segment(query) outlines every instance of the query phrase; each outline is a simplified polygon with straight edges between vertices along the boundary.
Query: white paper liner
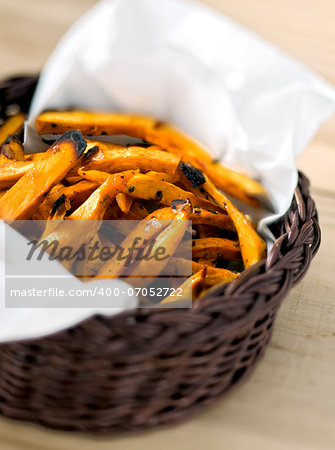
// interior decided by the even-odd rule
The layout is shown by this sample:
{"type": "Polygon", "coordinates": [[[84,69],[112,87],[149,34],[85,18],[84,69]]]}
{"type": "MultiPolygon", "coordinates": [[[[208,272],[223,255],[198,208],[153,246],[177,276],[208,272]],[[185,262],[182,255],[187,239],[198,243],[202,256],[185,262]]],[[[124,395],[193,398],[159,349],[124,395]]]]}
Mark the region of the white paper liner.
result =
{"type": "MultiPolygon", "coordinates": [[[[213,155],[233,167],[242,168],[261,181],[269,193],[275,212],[260,222],[259,229],[270,245],[272,236],[266,225],[284,214],[289,207],[297,182],[295,158],[311,139],[322,122],[328,119],[335,111],[335,91],[329,84],[297,62],[257,36],[226,17],[202,5],[176,0],[106,0],[99,3],[81,18],[64,36],[44,67],[32,105],[26,129],[25,146],[29,153],[39,152],[42,140],[35,133],[34,125],[37,115],[45,109],[76,107],[94,110],[119,111],[147,114],[173,123],[208,147],[213,155]]],[[[0,342],[41,336],[69,327],[96,313],[114,314],[121,310],[41,309],[5,309],[2,294],[0,308],[0,342]]],[[[0,289],[4,290],[4,252],[1,248],[0,270],[2,274],[0,289]]],[[[134,306],[135,299],[124,298],[124,309],[134,306]]],[[[0,232],[4,234],[4,226],[0,226],[0,232]]]]}

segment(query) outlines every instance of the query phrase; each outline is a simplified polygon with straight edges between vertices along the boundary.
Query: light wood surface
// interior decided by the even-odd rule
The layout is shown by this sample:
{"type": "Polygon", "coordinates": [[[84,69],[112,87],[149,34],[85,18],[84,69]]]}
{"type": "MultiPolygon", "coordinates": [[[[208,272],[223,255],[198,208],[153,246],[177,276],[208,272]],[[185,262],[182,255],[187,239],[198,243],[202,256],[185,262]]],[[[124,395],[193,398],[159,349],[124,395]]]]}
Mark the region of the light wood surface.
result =
{"type": "MultiPolygon", "coordinates": [[[[155,449],[198,450],[236,449],[299,450],[335,449],[335,180],[335,118],[323,126],[298,161],[298,166],[310,177],[321,220],[323,244],[307,276],[289,295],[284,302],[277,319],[272,340],[265,356],[251,379],[225,399],[186,423],[170,428],[132,437],[98,439],[89,437],[51,431],[36,426],[0,419],[0,450],[26,449],[37,450],[79,449],[84,450],[151,450],[155,449]]],[[[207,0],[206,2],[257,32],[309,66],[335,85],[335,0],[207,0]]],[[[38,71],[61,36],[71,23],[93,4],[95,0],[0,0],[0,77],[15,73],[38,71]]]]}

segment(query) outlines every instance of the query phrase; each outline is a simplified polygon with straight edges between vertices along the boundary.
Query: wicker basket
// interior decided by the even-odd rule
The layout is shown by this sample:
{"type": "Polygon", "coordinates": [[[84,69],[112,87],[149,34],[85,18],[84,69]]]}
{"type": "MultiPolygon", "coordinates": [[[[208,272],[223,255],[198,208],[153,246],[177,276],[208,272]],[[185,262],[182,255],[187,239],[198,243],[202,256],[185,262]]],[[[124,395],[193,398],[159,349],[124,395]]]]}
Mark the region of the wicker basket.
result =
{"type": "MultiPolygon", "coordinates": [[[[320,231],[314,202],[309,195],[309,184],[304,175],[299,174],[299,182],[290,208],[284,219],[273,226],[277,240],[267,259],[248,269],[230,285],[219,286],[216,291],[189,310],[136,310],[120,314],[110,318],[95,316],[78,325],[49,337],[0,345],[0,411],[4,416],[37,422],[60,429],[115,433],[137,431],[180,421],[216,400],[249,375],[262,356],[269,341],[276,313],[288,290],[302,278],[320,244],[320,231]]],[[[18,77],[4,82],[0,87],[1,114],[4,119],[12,104],[17,104],[22,110],[27,111],[36,83],[37,77],[18,77]]]]}

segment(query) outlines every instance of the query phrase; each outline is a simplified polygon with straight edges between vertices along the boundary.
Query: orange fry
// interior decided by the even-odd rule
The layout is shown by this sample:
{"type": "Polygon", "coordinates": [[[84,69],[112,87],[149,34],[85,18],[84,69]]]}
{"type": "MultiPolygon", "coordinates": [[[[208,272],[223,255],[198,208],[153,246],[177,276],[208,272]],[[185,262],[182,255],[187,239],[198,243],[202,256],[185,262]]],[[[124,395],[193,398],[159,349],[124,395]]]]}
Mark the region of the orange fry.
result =
{"type": "Polygon", "coordinates": [[[154,179],[159,181],[163,181],[174,184],[175,182],[176,184],[179,180],[179,175],[177,171],[172,175],[160,172],[151,171],[147,172],[144,174],[154,179]]]}
{"type": "Polygon", "coordinates": [[[67,218],[70,220],[103,220],[107,207],[120,191],[121,192],[124,186],[134,175],[135,171],[126,171],[114,175],[110,175],[108,179],[97,189],[93,192],[89,198],[76,210],[67,218]]]}
{"type": "MultiPolygon", "coordinates": [[[[154,259],[148,261],[144,260],[141,260],[136,268],[136,276],[144,276],[150,274],[151,278],[160,275],[168,263],[169,257],[171,257],[176,249],[179,245],[187,229],[188,225],[187,221],[191,212],[191,208],[189,204],[185,204],[185,206],[181,207],[168,226],[157,235],[155,242],[152,248],[151,254],[155,254],[156,249],[164,249],[165,251],[166,259],[159,261],[159,262],[154,259]]],[[[141,283],[142,287],[145,283],[141,283]]]]}
{"type": "Polygon", "coordinates": [[[25,114],[23,113],[19,113],[15,115],[7,119],[7,120],[0,128],[0,146],[5,142],[8,137],[18,132],[22,127],[24,123],[25,118],[25,114]]]}
{"type": "Polygon", "coordinates": [[[219,192],[212,182],[207,179],[204,185],[205,190],[225,209],[232,220],[235,226],[239,239],[242,256],[245,268],[247,268],[266,257],[266,244],[250,224],[243,214],[233,204],[223,193],[219,192]]]}
{"type": "Polygon", "coordinates": [[[200,199],[190,192],[188,192],[172,184],[163,181],[155,180],[148,176],[143,174],[137,174],[127,185],[125,192],[134,197],[155,201],[169,207],[174,200],[183,200],[185,201],[190,200],[193,207],[202,207],[206,209],[211,209],[215,208],[220,210],[220,207],[216,206],[205,200],[200,199]]]}
{"type": "Polygon", "coordinates": [[[5,189],[10,187],[14,185],[18,180],[31,171],[34,166],[35,162],[25,161],[26,162],[18,161],[11,161],[7,159],[6,163],[0,166],[0,189],[5,189]]]}
{"type": "Polygon", "coordinates": [[[24,150],[22,144],[16,136],[14,135],[15,136],[10,136],[4,143],[1,148],[1,154],[3,155],[10,160],[23,161],[25,160],[24,150]]]}
{"type": "Polygon", "coordinates": [[[78,131],[75,131],[64,134],[48,151],[48,157],[44,160],[34,162],[31,170],[27,173],[11,188],[7,192],[0,201],[0,217],[4,220],[23,220],[30,219],[38,207],[42,200],[44,195],[56,184],[63,179],[67,172],[73,167],[77,160],[82,154],[86,147],[86,142],[78,131]]]}
{"type": "Polygon", "coordinates": [[[54,203],[61,195],[65,195],[69,200],[71,204],[71,209],[75,209],[79,207],[94,191],[97,187],[96,184],[86,180],[84,180],[72,186],[65,187],[63,184],[59,184],[53,187],[39,206],[39,207],[35,214],[31,217],[35,220],[46,220],[50,213],[52,207],[54,203]]]}
{"type": "MultiPolygon", "coordinates": [[[[227,283],[232,281],[238,277],[239,273],[234,273],[229,270],[225,269],[211,267],[207,266],[206,283],[207,287],[211,285],[213,279],[217,280],[213,284],[223,283],[227,283]]],[[[166,270],[171,276],[176,275],[188,273],[187,272],[189,266],[189,262],[187,259],[180,257],[172,257],[169,261],[168,266],[166,270]]],[[[192,261],[192,272],[195,273],[201,270],[205,266],[198,262],[192,261]]]]}
{"type": "Polygon", "coordinates": [[[99,185],[103,184],[110,176],[112,174],[98,170],[87,170],[81,167],[78,171],[79,176],[91,182],[93,182],[99,185]]]}
{"type": "MultiPolygon", "coordinates": [[[[192,221],[193,225],[207,225],[234,232],[235,231],[235,227],[231,219],[227,214],[223,214],[218,212],[214,210],[207,210],[196,206],[188,219],[192,221]]],[[[171,208],[163,208],[156,210],[156,215],[159,220],[161,215],[165,214],[165,210],[171,211],[171,208]]],[[[178,202],[173,202],[174,207],[178,202]]],[[[172,211],[173,214],[173,208],[172,211]]]]}
{"type": "Polygon", "coordinates": [[[122,192],[120,192],[116,197],[116,201],[118,205],[122,212],[127,213],[125,214],[129,213],[131,207],[134,200],[132,197],[122,192]]]}
{"type": "Polygon", "coordinates": [[[111,173],[134,169],[139,169],[143,171],[157,171],[172,175],[176,170],[181,159],[175,155],[167,153],[157,146],[153,146],[149,148],[144,148],[137,146],[124,147],[114,144],[102,142],[87,141],[92,144],[97,144],[99,151],[91,157],[89,161],[83,166],[87,170],[99,170],[111,173]]]}
{"type": "MultiPolygon", "coordinates": [[[[155,217],[155,211],[153,213],[147,216],[146,220],[141,220],[127,236],[120,246],[124,249],[129,249],[133,244],[136,239],[140,237],[142,242],[146,241],[148,243],[167,227],[169,226],[170,215],[168,213],[159,220],[155,217]]],[[[101,278],[115,278],[124,272],[126,265],[126,258],[108,261],[107,261],[100,271],[98,276],[101,278]]],[[[180,212],[179,216],[175,215],[174,219],[180,220],[186,217],[190,212],[190,206],[187,201],[180,208],[180,212]]],[[[148,273],[147,269],[145,273],[148,273]]]]}
{"type": "MultiPolygon", "coordinates": [[[[194,239],[192,243],[192,257],[195,259],[201,258],[214,259],[221,259],[238,261],[241,260],[241,253],[238,241],[233,241],[223,238],[214,238],[210,237],[208,238],[198,239],[194,239]]],[[[177,250],[176,256],[182,256],[184,249],[181,245],[177,250]]]]}
{"type": "Polygon", "coordinates": [[[181,297],[175,295],[171,295],[162,300],[161,304],[174,303],[181,300],[190,299],[195,300],[199,295],[204,285],[206,277],[207,272],[207,268],[205,265],[204,267],[187,279],[180,287],[182,295],[181,297]]]}

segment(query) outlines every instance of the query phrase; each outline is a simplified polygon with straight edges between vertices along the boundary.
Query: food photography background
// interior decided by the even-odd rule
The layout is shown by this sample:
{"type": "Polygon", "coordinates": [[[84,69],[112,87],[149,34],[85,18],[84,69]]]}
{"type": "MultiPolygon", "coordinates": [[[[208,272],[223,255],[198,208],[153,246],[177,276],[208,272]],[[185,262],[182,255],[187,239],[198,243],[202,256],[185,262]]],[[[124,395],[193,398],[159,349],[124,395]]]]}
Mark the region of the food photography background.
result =
{"type": "MultiPolygon", "coordinates": [[[[322,231],[321,248],[304,280],[292,290],[283,303],[276,322],[272,339],[264,358],[251,378],[226,398],[184,424],[131,437],[109,438],[97,438],[51,431],[32,425],[13,422],[0,418],[0,450],[15,449],[103,449],[112,448],[117,450],[168,449],[260,449],[335,449],[335,431],[334,427],[335,407],[335,216],[335,117],[323,126],[298,160],[297,165],[311,180],[313,197],[317,203],[322,231]]],[[[256,32],[311,68],[335,86],[335,3],[331,0],[237,0],[207,0],[206,3],[256,32]]],[[[93,0],[0,0],[0,78],[15,74],[38,72],[62,35],[77,18],[97,2],[93,0]]]]}

